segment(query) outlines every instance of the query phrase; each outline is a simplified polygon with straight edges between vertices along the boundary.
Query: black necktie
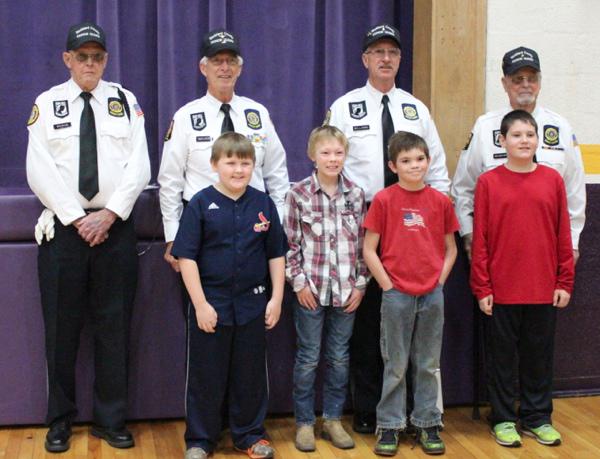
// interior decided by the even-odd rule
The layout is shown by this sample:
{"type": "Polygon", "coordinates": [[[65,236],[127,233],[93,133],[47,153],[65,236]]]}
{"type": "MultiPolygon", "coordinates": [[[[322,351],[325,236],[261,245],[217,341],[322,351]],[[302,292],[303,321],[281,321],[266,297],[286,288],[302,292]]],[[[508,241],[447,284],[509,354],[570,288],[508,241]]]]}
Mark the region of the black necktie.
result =
{"type": "Polygon", "coordinates": [[[389,140],[394,133],[394,127],[392,118],[388,107],[389,99],[387,95],[383,95],[382,100],[383,108],[382,117],[383,151],[384,177],[384,184],[386,187],[393,184],[398,181],[397,177],[389,167],[388,164],[388,146],[389,140]]]}
{"type": "Polygon", "coordinates": [[[228,104],[222,104],[220,110],[224,112],[224,116],[225,115],[223,120],[221,129],[221,133],[230,132],[235,132],[232,120],[229,113],[230,113],[231,106],[228,104]]]}
{"type": "Polygon", "coordinates": [[[89,201],[99,192],[98,175],[97,152],[97,145],[95,121],[94,113],[90,103],[91,93],[82,91],[81,96],[84,101],[84,107],[81,115],[80,126],[80,153],[79,176],[79,192],[89,201]]]}

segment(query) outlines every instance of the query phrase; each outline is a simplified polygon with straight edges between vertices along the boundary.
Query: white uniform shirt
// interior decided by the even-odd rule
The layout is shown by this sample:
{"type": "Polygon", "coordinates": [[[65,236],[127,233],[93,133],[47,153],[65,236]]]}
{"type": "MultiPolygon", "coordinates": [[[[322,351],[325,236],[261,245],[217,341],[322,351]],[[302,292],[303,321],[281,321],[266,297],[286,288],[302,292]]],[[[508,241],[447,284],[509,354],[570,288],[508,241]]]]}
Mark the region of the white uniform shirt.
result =
{"type": "MultiPolygon", "coordinates": [[[[210,163],[211,150],[214,142],[220,135],[224,114],[220,109],[222,103],[208,93],[204,97],[195,100],[181,107],[175,114],[169,131],[166,135],[158,178],[160,186],[160,202],[166,242],[174,241],[183,209],[183,200],[189,201],[200,190],[217,182],[219,177],[212,169],[210,163]]],[[[246,136],[252,143],[255,149],[256,163],[250,185],[262,191],[266,188],[277,207],[281,219],[282,218],[285,194],[289,188],[289,182],[284,149],[276,132],[266,107],[248,98],[235,95],[229,103],[231,107],[230,114],[236,132],[246,136]]]]}
{"type": "MultiPolygon", "coordinates": [[[[377,90],[368,81],[366,86],[353,90],[336,100],[331,106],[329,124],[339,128],[349,140],[349,151],[344,167],[346,176],[365,191],[366,201],[371,202],[374,195],[384,187],[384,174],[382,125],[381,120],[383,108],[382,99],[384,94],[377,90]]],[[[445,153],[435,125],[426,106],[409,93],[394,87],[388,94],[389,100],[389,109],[391,113],[395,131],[409,131],[424,138],[429,148],[431,163],[424,181],[443,193],[448,193],[450,186],[446,164],[445,153]]]]}
{"type": "Polygon", "coordinates": [[[90,202],[79,193],[79,157],[80,119],[84,104],[79,86],[71,79],[63,84],[53,87],[37,97],[28,125],[29,135],[26,164],[28,184],[43,204],[55,213],[64,226],[85,215],[84,209],[108,208],[125,221],[129,216],[137,198],[150,179],[150,167],[143,114],[134,95],[117,84],[101,80],[92,92],[90,103],[94,113],[97,141],[99,192],[90,202]],[[131,121],[127,116],[118,94],[118,88],[124,93],[130,106],[131,121]]]}
{"type": "MultiPolygon", "coordinates": [[[[580,235],[585,222],[585,210],[586,200],[585,177],[580,150],[570,124],[561,116],[538,105],[532,114],[538,125],[539,144],[536,153],[537,162],[556,169],[564,179],[571,225],[573,247],[577,249],[580,235]]],[[[507,159],[506,150],[500,146],[499,138],[501,121],[513,108],[508,107],[503,109],[489,112],[479,117],[474,126],[468,146],[462,151],[454,177],[451,193],[455,201],[456,210],[461,227],[460,232],[462,236],[473,232],[473,204],[475,187],[477,179],[482,173],[505,163],[507,159]]]]}

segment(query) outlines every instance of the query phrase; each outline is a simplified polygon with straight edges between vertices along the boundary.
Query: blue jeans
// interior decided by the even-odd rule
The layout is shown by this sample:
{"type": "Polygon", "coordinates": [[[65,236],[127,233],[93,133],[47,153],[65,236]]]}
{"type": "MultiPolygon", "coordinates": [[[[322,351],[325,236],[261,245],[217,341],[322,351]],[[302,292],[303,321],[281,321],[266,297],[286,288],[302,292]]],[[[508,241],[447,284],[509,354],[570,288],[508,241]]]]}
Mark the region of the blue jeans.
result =
{"type": "Polygon", "coordinates": [[[349,370],[349,342],[353,328],[355,313],[345,313],[342,307],[318,306],[316,310],[311,310],[302,306],[296,301],[294,308],[294,315],[297,338],[297,346],[294,369],[294,387],[293,392],[295,416],[297,425],[315,425],[314,405],[315,391],[314,386],[317,368],[319,361],[322,337],[324,334],[324,357],[326,365],[324,377],[323,392],[323,418],[328,419],[341,419],[346,398],[349,370]]]}
{"type": "Polygon", "coordinates": [[[438,285],[433,291],[421,296],[408,295],[394,289],[383,292],[381,311],[381,350],[384,363],[384,379],[381,399],[377,407],[377,424],[379,428],[402,429],[406,428],[406,371],[409,359],[412,365],[412,377],[414,396],[414,408],[410,416],[411,422],[414,426],[423,428],[441,425],[441,414],[436,405],[438,385],[435,373],[439,368],[443,329],[444,315],[443,288],[438,285]]]}

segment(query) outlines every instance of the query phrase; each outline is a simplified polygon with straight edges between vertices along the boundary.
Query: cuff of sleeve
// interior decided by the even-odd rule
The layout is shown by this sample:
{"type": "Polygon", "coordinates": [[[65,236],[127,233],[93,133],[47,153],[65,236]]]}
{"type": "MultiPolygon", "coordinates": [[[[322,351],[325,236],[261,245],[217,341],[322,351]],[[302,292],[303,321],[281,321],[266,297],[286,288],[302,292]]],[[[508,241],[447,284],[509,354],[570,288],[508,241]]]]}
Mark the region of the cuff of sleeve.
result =
{"type": "Polygon", "coordinates": [[[558,283],[555,287],[555,290],[563,290],[570,294],[571,296],[573,292],[573,286],[571,285],[566,285],[558,283]]]}
{"type": "Polygon", "coordinates": [[[473,232],[473,222],[472,218],[463,216],[461,219],[459,215],[459,222],[460,226],[459,233],[461,237],[465,235],[473,232]]]}
{"type": "Polygon", "coordinates": [[[354,288],[358,289],[359,290],[365,290],[368,282],[368,279],[364,276],[359,276],[355,283],[354,288]]]}
{"type": "Polygon", "coordinates": [[[479,291],[475,293],[475,295],[478,301],[488,296],[493,294],[492,290],[491,289],[488,291],[479,291]]]}
{"type": "Polygon", "coordinates": [[[122,204],[122,202],[120,206],[114,199],[110,199],[105,208],[113,212],[120,218],[124,221],[128,218],[134,206],[127,206],[122,204]]]}
{"type": "Polygon", "coordinates": [[[65,214],[64,212],[55,212],[55,213],[62,225],[67,226],[71,225],[72,223],[80,218],[85,217],[86,213],[82,208],[77,212],[65,214]]]}
{"type": "Polygon", "coordinates": [[[165,241],[168,242],[174,241],[175,238],[179,227],[179,222],[173,221],[167,221],[163,220],[163,224],[164,230],[165,241]]]}
{"type": "Polygon", "coordinates": [[[298,292],[308,285],[305,274],[301,274],[297,276],[296,276],[293,281],[293,288],[294,292],[298,292]]]}

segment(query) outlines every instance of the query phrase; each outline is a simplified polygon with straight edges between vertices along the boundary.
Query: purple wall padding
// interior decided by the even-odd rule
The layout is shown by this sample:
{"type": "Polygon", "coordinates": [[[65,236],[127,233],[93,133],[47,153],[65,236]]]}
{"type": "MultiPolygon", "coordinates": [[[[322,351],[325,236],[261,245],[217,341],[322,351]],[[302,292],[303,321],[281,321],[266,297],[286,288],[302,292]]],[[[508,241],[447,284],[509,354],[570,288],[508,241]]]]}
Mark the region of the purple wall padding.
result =
{"type": "MultiPolygon", "coordinates": [[[[183,399],[185,375],[185,334],[178,278],[162,260],[164,243],[141,238],[138,251],[147,251],[139,258],[140,274],[136,303],[134,308],[130,349],[130,382],[129,419],[171,418],[184,416],[183,399]]],[[[44,422],[46,405],[43,327],[37,277],[37,246],[30,240],[26,242],[0,242],[0,290],[2,310],[0,325],[0,425],[37,424],[44,422]]],[[[588,185],[588,218],[581,242],[581,259],[577,267],[576,289],[570,306],[559,313],[555,358],[555,390],[564,393],[587,393],[600,391],[599,363],[600,343],[596,334],[600,327],[600,316],[595,305],[600,295],[600,284],[597,280],[600,255],[600,241],[594,237],[600,230],[600,185],[588,185]]],[[[460,253],[459,258],[445,288],[446,305],[442,371],[444,398],[446,405],[471,403],[472,399],[473,369],[473,304],[467,284],[467,267],[460,253]]],[[[291,311],[291,295],[287,290],[281,322],[268,335],[268,352],[270,395],[270,412],[292,412],[292,372],[295,347],[295,335],[291,311]]],[[[89,332],[83,331],[78,367],[78,390],[79,421],[91,420],[91,399],[93,368],[89,332]]],[[[146,191],[134,209],[138,232],[150,232],[159,215],[155,191],[146,191]]],[[[32,227],[39,205],[34,196],[21,193],[14,198],[20,201],[32,227]]],[[[10,207],[11,196],[0,195],[0,210],[10,207]]]]}

